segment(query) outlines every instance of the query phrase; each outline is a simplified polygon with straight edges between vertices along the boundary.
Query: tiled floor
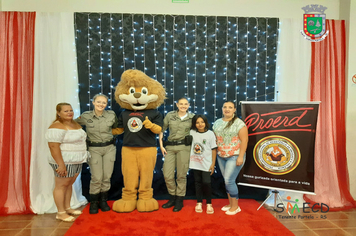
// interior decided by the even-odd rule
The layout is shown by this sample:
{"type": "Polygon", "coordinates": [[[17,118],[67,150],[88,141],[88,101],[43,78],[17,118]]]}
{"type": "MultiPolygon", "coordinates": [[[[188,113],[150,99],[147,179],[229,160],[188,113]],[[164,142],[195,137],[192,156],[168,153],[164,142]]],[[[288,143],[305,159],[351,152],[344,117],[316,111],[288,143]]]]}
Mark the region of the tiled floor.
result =
{"type": "Polygon", "coordinates": [[[314,235],[331,236],[356,235],[356,208],[348,210],[335,212],[319,213],[321,212],[313,213],[310,209],[310,213],[303,213],[301,208],[301,213],[294,213],[290,218],[287,213],[279,213],[275,212],[272,208],[267,208],[279,221],[296,235],[298,236],[301,235],[305,236],[314,235]]]}
{"type": "MultiPolygon", "coordinates": [[[[296,235],[308,236],[311,235],[333,236],[354,235],[356,236],[356,209],[354,209],[338,212],[316,213],[295,213],[290,217],[285,213],[277,213],[271,208],[267,208],[278,220],[296,235]]],[[[55,214],[46,214],[42,215],[22,215],[0,216],[0,236],[60,236],[64,235],[72,224],[70,223],[61,222],[55,219],[55,214]]]]}

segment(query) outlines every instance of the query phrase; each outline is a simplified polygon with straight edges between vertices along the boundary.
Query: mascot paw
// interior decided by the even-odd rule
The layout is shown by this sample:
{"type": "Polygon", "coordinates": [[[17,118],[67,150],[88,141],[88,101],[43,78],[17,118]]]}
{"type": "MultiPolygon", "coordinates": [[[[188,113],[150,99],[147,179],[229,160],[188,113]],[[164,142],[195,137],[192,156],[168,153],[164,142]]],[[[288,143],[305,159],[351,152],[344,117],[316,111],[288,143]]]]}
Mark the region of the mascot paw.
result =
{"type": "Polygon", "coordinates": [[[153,123],[149,120],[147,116],[146,116],[144,121],[143,121],[142,125],[144,125],[146,129],[151,129],[153,127],[153,123]]]}
{"type": "Polygon", "coordinates": [[[137,210],[140,212],[151,212],[157,210],[158,210],[159,206],[158,202],[154,199],[152,198],[147,200],[139,199],[137,202],[137,210]]]}
{"type": "Polygon", "coordinates": [[[113,128],[112,130],[112,134],[115,135],[119,135],[123,133],[124,132],[124,128],[113,128]]]}
{"type": "Polygon", "coordinates": [[[121,199],[116,201],[115,201],[113,205],[112,210],[116,212],[131,212],[135,210],[136,208],[137,201],[135,200],[125,200],[121,199]]]}

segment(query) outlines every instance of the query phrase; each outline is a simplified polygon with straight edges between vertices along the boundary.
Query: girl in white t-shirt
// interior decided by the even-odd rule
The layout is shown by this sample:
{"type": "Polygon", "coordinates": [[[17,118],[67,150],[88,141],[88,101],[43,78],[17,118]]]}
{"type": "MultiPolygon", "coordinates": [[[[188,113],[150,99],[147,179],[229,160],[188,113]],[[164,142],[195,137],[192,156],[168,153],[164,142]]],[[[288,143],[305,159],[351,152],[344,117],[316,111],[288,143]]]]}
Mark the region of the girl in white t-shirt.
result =
{"type": "Polygon", "coordinates": [[[191,147],[189,168],[192,169],[194,174],[197,203],[195,209],[195,211],[199,213],[203,212],[202,206],[203,196],[205,196],[207,205],[207,214],[213,214],[214,212],[211,201],[212,190],[211,185],[211,176],[214,172],[216,157],[216,148],[217,148],[215,135],[212,131],[208,130],[209,126],[206,116],[202,115],[195,115],[192,120],[192,127],[191,125],[190,135],[192,135],[193,139],[191,147]]]}

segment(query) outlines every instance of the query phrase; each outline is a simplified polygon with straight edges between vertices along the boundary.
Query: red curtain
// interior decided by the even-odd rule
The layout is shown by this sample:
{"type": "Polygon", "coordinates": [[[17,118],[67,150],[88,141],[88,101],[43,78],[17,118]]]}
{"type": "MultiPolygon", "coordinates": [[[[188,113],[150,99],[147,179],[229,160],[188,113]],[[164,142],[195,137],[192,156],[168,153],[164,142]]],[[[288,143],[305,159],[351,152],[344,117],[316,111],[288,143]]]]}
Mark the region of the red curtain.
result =
{"type": "Polygon", "coordinates": [[[1,182],[0,187],[0,215],[15,214],[23,214],[32,213],[30,206],[29,182],[31,146],[32,108],[33,99],[34,59],[35,13],[21,12],[0,12],[0,92],[0,131],[0,178],[1,182]]]}
{"type": "Polygon", "coordinates": [[[345,112],[345,65],[346,51],[345,28],[345,22],[340,20],[326,20],[326,30],[329,30],[329,34],[323,41],[312,43],[311,78],[311,101],[321,101],[320,107],[318,124],[316,136],[315,157],[315,191],[316,195],[305,195],[304,199],[312,204],[317,203],[323,203],[328,205],[331,210],[343,210],[356,207],[355,201],[352,197],[349,190],[349,182],[346,153],[346,134],[345,125],[346,121],[345,112]]]}

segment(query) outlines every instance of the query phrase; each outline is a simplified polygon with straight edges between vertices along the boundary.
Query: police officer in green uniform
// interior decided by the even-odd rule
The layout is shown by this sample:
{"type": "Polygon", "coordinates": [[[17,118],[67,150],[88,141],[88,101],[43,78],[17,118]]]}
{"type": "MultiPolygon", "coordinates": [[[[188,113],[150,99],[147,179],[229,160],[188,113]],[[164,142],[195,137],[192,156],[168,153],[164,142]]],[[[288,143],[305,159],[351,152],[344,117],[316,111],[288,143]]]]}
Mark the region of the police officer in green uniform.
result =
{"type": "Polygon", "coordinates": [[[89,150],[91,157],[88,162],[91,172],[90,191],[89,189],[90,197],[90,208],[89,210],[90,214],[97,214],[99,207],[103,212],[111,210],[107,203],[108,196],[108,192],[110,188],[110,181],[116,156],[116,148],[115,141],[112,134],[112,128],[117,128],[118,120],[114,111],[109,110],[105,110],[108,103],[108,97],[102,94],[98,94],[93,97],[94,110],[84,112],[76,121],[81,125],[86,127],[86,131],[87,133],[89,150]]]}
{"type": "Polygon", "coordinates": [[[187,173],[189,169],[190,151],[191,146],[186,144],[185,137],[189,134],[194,114],[188,112],[189,103],[187,98],[180,98],[176,104],[179,110],[169,112],[164,119],[162,131],[159,136],[160,147],[163,155],[165,158],[163,166],[163,172],[170,199],[167,203],[162,206],[164,208],[169,208],[174,206],[173,211],[177,212],[181,210],[183,206],[183,201],[186,191],[187,173]],[[169,135],[164,148],[163,141],[163,132],[169,127],[169,135]],[[175,180],[175,169],[177,178],[175,180]]]}

